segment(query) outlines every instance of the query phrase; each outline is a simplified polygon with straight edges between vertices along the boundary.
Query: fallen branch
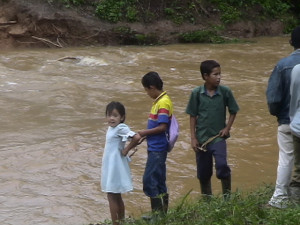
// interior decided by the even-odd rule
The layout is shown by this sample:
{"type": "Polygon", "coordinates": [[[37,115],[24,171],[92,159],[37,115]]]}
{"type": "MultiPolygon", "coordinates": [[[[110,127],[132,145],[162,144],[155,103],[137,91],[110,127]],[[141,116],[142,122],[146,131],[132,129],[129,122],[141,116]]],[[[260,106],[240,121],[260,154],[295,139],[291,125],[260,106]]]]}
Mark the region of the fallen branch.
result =
{"type": "Polygon", "coordinates": [[[57,36],[57,41],[58,45],[63,46],[60,42],[59,38],[57,36]]]}
{"type": "Polygon", "coordinates": [[[79,58],[75,57],[66,56],[58,59],[56,60],[58,61],[71,60],[79,60],[77,59],[79,58]]]}
{"type": "Polygon", "coordinates": [[[51,44],[57,47],[61,48],[64,47],[59,44],[57,44],[47,39],[37,37],[33,36],[32,37],[32,38],[43,42],[47,44],[51,44]]]}
{"type": "Polygon", "coordinates": [[[92,35],[87,37],[84,37],[84,39],[88,39],[98,36],[101,31],[99,29],[99,31],[92,35]]]}
{"type": "Polygon", "coordinates": [[[11,25],[15,24],[18,22],[16,21],[9,21],[7,22],[0,22],[0,26],[11,25]]]}

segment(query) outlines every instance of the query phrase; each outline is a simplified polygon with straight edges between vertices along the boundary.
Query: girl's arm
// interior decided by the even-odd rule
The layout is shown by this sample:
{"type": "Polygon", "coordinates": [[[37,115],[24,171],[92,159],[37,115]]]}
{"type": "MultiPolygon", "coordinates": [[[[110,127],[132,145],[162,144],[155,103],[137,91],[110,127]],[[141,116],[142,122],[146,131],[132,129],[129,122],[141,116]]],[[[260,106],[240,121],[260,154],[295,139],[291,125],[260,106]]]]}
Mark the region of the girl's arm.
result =
{"type": "Polygon", "coordinates": [[[198,151],[197,148],[199,145],[199,143],[196,136],[196,125],[197,117],[193,116],[190,116],[190,125],[191,141],[191,145],[193,149],[195,152],[198,151]]]}
{"type": "Polygon", "coordinates": [[[126,156],[131,149],[135,147],[139,144],[141,143],[139,142],[141,138],[140,134],[138,133],[136,134],[132,137],[130,142],[122,151],[122,155],[125,156],[126,156]]]}
{"type": "Polygon", "coordinates": [[[229,134],[229,132],[235,119],[236,115],[237,114],[230,114],[226,127],[219,132],[219,133],[221,137],[228,136],[229,134]]]}

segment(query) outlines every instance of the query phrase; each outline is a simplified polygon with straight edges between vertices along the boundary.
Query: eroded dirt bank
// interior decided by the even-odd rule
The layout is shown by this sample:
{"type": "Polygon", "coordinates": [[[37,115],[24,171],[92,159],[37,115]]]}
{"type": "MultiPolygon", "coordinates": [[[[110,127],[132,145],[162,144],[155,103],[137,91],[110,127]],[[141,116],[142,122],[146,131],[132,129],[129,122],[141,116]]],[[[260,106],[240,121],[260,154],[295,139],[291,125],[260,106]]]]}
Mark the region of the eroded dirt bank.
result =
{"type": "MultiPolygon", "coordinates": [[[[178,35],[182,32],[203,29],[209,24],[218,24],[218,14],[214,15],[209,18],[204,15],[196,25],[189,24],[177,25],[170,21],[162,20],[150,24],[132,23],[122,23],[112,24],[101,21],[93,15],[93,11],[85,10],[77,11],[73,9],[68,9],[60,5],[54,5],[42,0],[8,0],[0,2],[0,49],[38,47],[69,47],[73,46],[106,45],[134,44],[134,40],[132,40],[132,35],[139,34],[151,35],[157,43],[166,44],[178,42],[178,35]],[[126,27],[126,32],[119,27],[126,27]]],[[[278,35],[282,34],[283,26],[280,21],[269,21],[259,24],[252,21],[244,21],[228,26],[222,34],[229,37],[244,38],[249,38],[264,35],[278,35]]]]}

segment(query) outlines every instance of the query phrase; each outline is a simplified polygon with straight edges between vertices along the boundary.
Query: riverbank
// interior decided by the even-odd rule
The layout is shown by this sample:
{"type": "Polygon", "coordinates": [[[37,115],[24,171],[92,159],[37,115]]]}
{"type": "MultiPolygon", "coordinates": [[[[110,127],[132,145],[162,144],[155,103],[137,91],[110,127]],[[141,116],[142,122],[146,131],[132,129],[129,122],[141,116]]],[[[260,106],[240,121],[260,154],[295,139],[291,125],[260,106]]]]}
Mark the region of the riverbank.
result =
{"type": "MultiPolygon", "coordinates": [[[[151,222],[140,219],[136,219],[130,218],[125,221],[124,225],[148,225],[146,224],[159,225],[163,224],[170,225],[183,225],[190,224],[188,225],[223,224],[258,224],[271,225],[275,224],[290,225],[299,225],[300,206],[295,202],[291,202],[290,207],[283,209],[279,209],[268,206],[267,203],[272,195],[274,188],[268,185],[259,187],[255,190],[245,193],[237,191],[232,194],[231,199],[225,201],[221,195],[212,197],[210,200],[204,199],[195,200],[190,198],[188,194],[182,198],[175,207],[169,209],[168,214],[161,216],[155,215],[155,219],[152,219],[151,222]]],[[[103,223],[98,223],[93,225],[101,225],[110,224],[110,220],[103,223]]]]}
{"type": "MultiPolygon", "coordinates": [[[[23,1],[17,0],[0,1],[1,12],[0,13],[0,49],[21,48],[38,48],[45,47],[58,48],[78,46],[105,45],[121,45],[140,44],[144,45],[159,44],[167,44],[178,43],[182,34],[195,31],[204,30],[213,27],[223,26],[220,20],[220,13],[214,8],[207,9],[206,13],[200,14],[197,23],[188,23],[184,22],[180,24],[175,23],[171,20],[162,19],[148,23],[135,22],[131,23],[127,22],[121,22],[111,23],[101,20],[94,15],[94,11],[88,7],[67,8],[65,5],[54,3],[54,1],[32,0],[23,1]]],[[[284,24],[279,20],[266,19],[268,20],[257,22],[252,20],[235,22],[219,30],[217,34],[227,39],[240,38],[250,38],[260,36],[273,36],[283,34],[284,24]]]]}

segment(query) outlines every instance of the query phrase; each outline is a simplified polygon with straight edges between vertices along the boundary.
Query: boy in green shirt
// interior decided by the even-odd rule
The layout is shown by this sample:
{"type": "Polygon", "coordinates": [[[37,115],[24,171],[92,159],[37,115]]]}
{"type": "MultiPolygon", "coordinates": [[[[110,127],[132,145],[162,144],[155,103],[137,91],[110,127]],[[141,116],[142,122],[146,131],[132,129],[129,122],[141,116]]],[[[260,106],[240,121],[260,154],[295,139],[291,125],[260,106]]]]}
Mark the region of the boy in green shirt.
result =
{"type": "Polygon", "coordinates": [[[231,189],[231,171],[227,163],[227,148],[225,139],[230,136],[229,132],[234,121],[239,108],[235,100],[231,91],[228,87],[220,85],[221,75],[221,69],[220,64],[213,60],[206,60],[201,63],[200,70],[202,77],[205,82],[204,84],[193,89],[185,112],[190,115],[190,121],[191,143],[193,149],[196,153],[197,171],[197,177],[200,181],[201,191],[202,195],[212,195],[211,182],[211,177],[213,173],[213,156],[215,160],[216,174],[218,179],[221,179],[223,193],[225,197],[230,195],[231,189]],[[226,125],[226,109],[227,107],[230,114],[226,125]]]}

